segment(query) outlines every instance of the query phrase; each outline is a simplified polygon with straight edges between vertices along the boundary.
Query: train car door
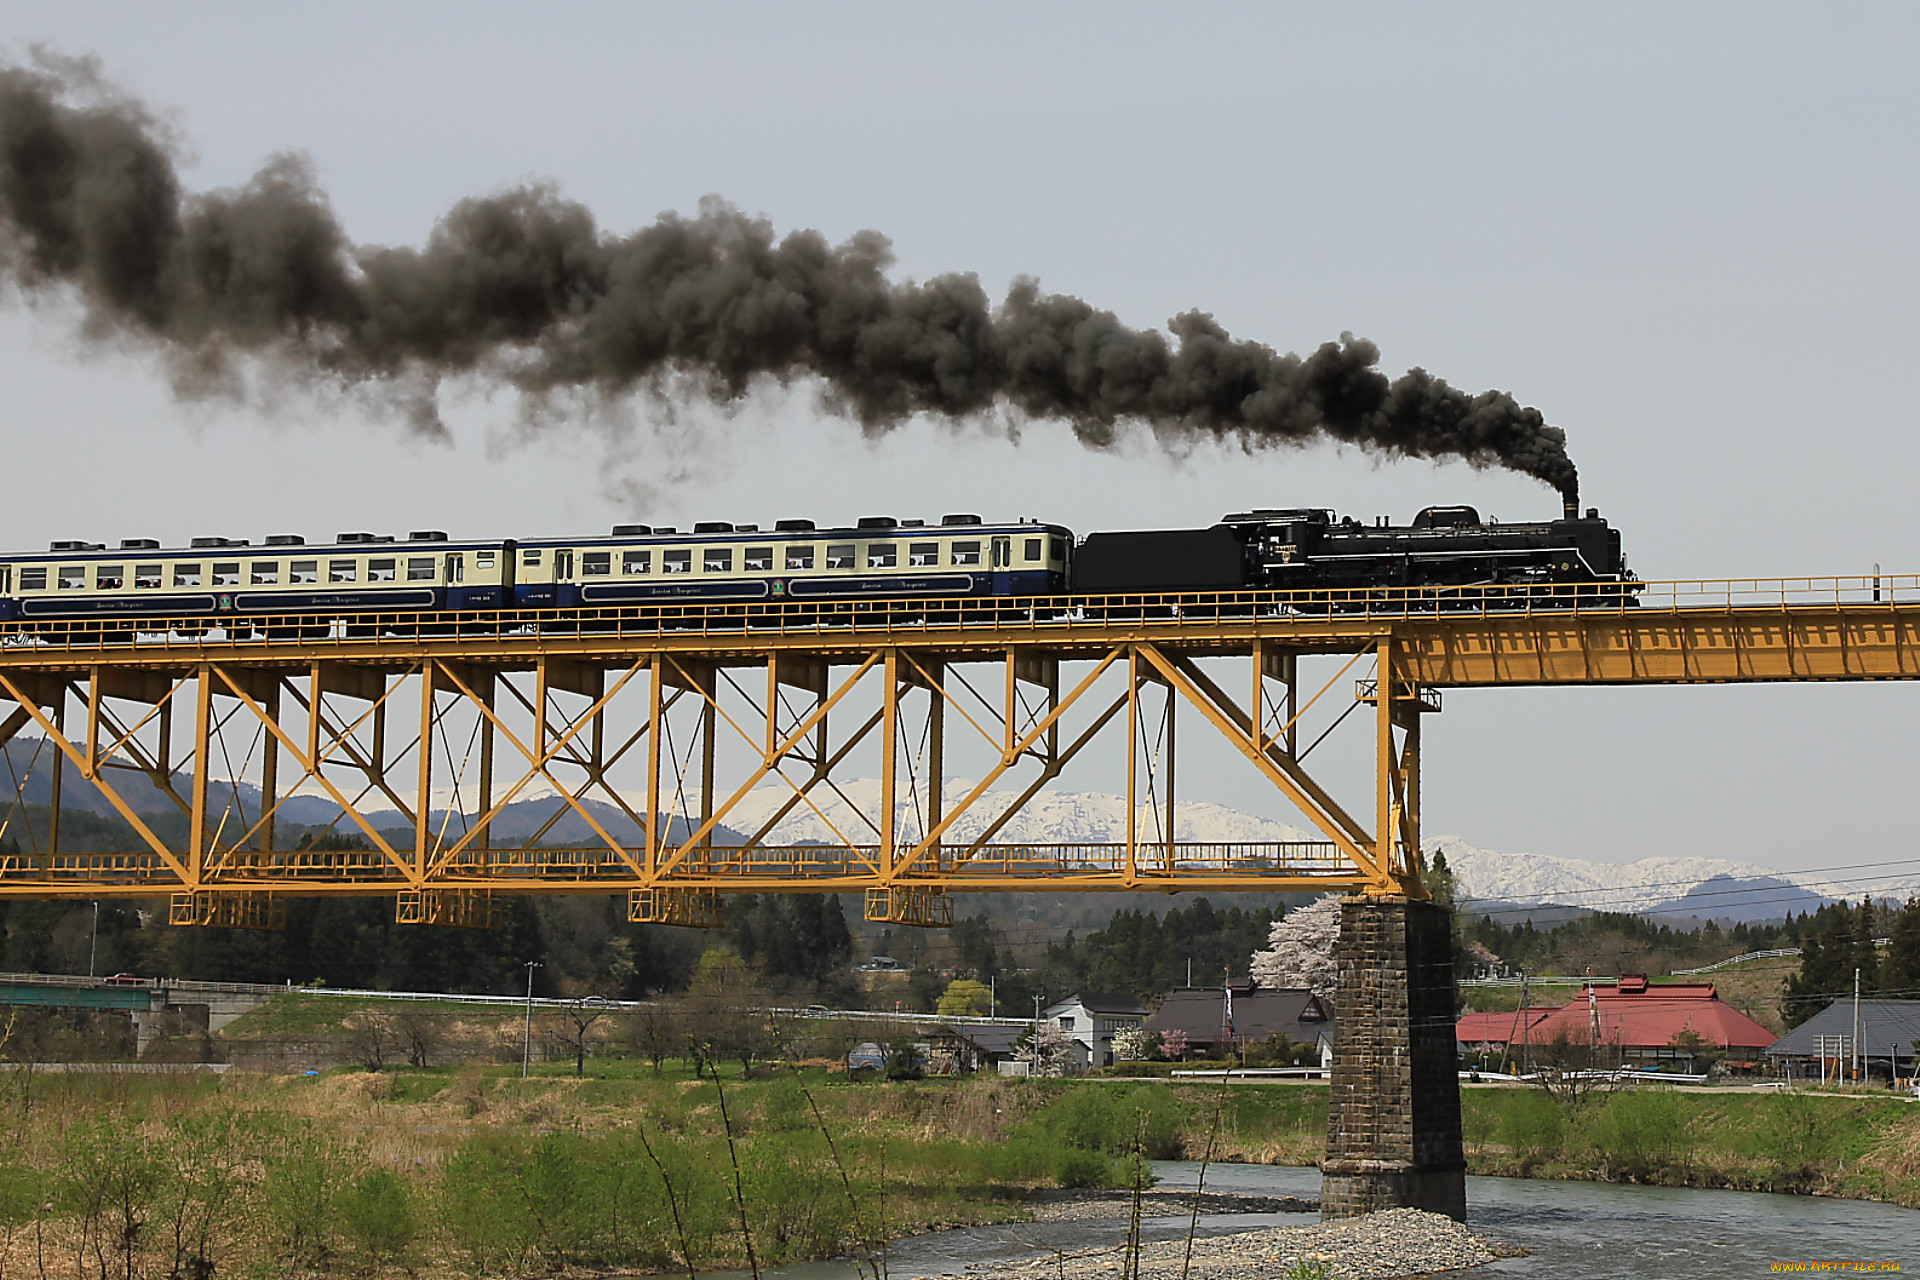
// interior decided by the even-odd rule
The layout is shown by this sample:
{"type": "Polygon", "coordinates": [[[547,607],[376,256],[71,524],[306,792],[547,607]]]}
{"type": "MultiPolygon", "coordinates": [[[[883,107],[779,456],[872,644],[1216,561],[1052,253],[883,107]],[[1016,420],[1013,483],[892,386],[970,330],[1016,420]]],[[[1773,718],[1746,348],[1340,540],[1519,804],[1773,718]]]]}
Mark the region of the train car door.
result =
{"type": "Polygon", "coordinates": [[[445,556],[444,577],[447,607],[459,609],[463,601],[464,556],[460,554],[450,553],[445,556]]]}
{"type": "Polygon", "coordinates": [[[572,581],[574,568],[574,552],[569,549],[555,550],[553,575],[555,584],[555,601],[557,606],[565,608],[577,606],[579,602],[577,590],[570,587],[572,581]]]}
{"type": "Polygon", "coordinates": [[[992,593],[1001,597],[1012,593],[1012,541],[1010,537],[992,537],[991,542],[991,553],[992,593]]]}

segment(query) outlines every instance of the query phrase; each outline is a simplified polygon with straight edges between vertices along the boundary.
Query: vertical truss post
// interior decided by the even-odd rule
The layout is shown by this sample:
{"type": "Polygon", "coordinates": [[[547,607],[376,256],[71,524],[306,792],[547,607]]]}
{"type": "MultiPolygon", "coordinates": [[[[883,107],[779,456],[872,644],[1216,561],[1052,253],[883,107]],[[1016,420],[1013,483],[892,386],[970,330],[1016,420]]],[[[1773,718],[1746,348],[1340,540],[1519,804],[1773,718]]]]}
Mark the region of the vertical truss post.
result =
{"type": "Polygon", "coordinates": [[[1165,772],[1166,799],[1164,829],[1164,869],[1169,875],[1174,871],[1176,863],[1176,827],[1177,823],[1175,774],[1176,756],[1176,730],[1178,699],[1175,691],[1170,684],[1166,686],[1166,749],[1165,772]]]}
{"type": "Polygon", "coordinates": [[[1137,760],[1140,748],[1138,726],[1140,670],[1138,650],[1129,646],[1127,657],[1127,722],[1126,812],[1124,866],[1123,878],[1127,884],[1132,885],[1137,873],[1137,760]]]}
{"type": "Polygon", "coordinates": [[[1397,763],[1393,740],[1395,676],[1393,639],[1388,636],[1380,639],[1377,645],[1376,722],[1376,834],[1375,849],[1376,865],[1383,879],[1369,890],[1378,893],[1391,893],[1397,889],[1391,878],[1397,834],[1394,807],[1395,776],[1397,763]]]}
{"type": "Polygon", "coordinates": [[[207,850],[207,800],[211,758],[210,741],[212,723],[212,667],[206,663],[196,667],[196,715],[192,794],[190,808],[190,835],[187,864],[190,890],[197,890],[203,881],[207,850]]]}
{"type": "MultiPolygon", "coordinates": [[[[938,829],[942,816],[944,777],[944,665],[930,660],[925,664],[926,684],[929,696],[928,717],[927,808],[926,829],[930,831],[938,829]]],[[[942,866],[941,845],[937,839],[930,844],[928,851],[933,865],[942,866]]]]}
{"type": "MultiPolygon", "coordinates": [[[[262,815],[257,843],[260,854],[260,865],[270,865],[275,846],[276,809],[278,801],[278,766],[280,745],[278,737],[273,732],[264,732],[260,810],[262,815]]],[[[263,694],[263,710],[276,725],[280,720],[282,673],[272,672],[263,694]]]]}
{"type": "MultiPolygon", "coordinates": [[[[52,761],[48,850],[50,858],[59,853],[65,752],[56,750],[52,761]]],[[[64,736],[65,705],[67,700],[67,687],[64,681],[58,681],[55,686],[52,721],[57,732],[64,736]]]]}
{"type": "Polygon", "coordinates": [[[424,882],[427,870],[428,844],[431,833],[431,800],[433,759],[432,744],[435,715],[435,663],[429,659],[422,662],[420,673],[420,728],[417,749],[418,754],[417,791],[415,806],[415,841],[413,863],[417,883],[424,882]]]}
{"type": "Polygon", "coordinates": [[[695,854],[698,869],[701,874],[710,874],[712,869],[712,823],[715,799],[716,738],[718,689],[717,668],[713,663],[704,663],[698,674],[699,691],[702,695],[700,728],[701,746],[701,796],[700,821],[702,832],[695,854]]]}
{"type": "MultiPolygon", "coordinates": [[[[496,671],[488,669],[475,673],[475,682],[470,686],[482,709],[478,727],[480,735],[477,813],[483,817],[492,811],[495,726],[490,713],[494,711],[496,671]]],[[[477,854],[480,873],[490,875],[493,871],[491,853],[490,822],[482,820],[470,846],[477,854]]]]}
{"type": "Polygon", "coordinates": [[[662,824],[660,820],[660,801],[665,678],[661,657],[657,652],[649,660],[650,695],[647,776],[646,843],[643,861],[644,874],[649,885],[658,873],[660,857],[663,845],[662,824]]]}
{"type": "MultiPolygon", "coordinates": [[[[890,645],[884,652],[883,667],[882,776],[879,803],[879,859],[884,883],[891,885],[897,866],[896,829],[896,776],[899,745],[898,724],[900,677],[899,648],[890,645]]],[[[1009,710],[1009,732],[1011,728],[1011,714],[1009,710]]],[[[1009,662],[1009,681],[1012,676],[1009,662]]]]}

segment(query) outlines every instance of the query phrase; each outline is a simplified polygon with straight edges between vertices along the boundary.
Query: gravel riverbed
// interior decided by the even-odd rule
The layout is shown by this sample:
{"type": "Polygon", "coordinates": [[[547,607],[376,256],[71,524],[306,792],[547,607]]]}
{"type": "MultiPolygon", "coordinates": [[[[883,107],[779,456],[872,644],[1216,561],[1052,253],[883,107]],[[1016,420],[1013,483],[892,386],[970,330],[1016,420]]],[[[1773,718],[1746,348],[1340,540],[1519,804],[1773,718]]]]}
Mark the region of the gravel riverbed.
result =
{"type": "MultiPolygon", "coordinates": [[[[1525,1251],[1485,1240],[1450,1218],[1412,1209],[1398,1209],[1329,1222],[1264,1228],[1194,1240],[1190,1280],[1281,1280],[1295,1275],[1324,1276],[1331,1280],[1390,1280],[1475,1267],[1525,1251]]],[[[1109,1247],[1010,1263],[981,1264],[968,1268],[966,1275],[1024,1280],[1101,1280],[1126,1273],[1124,1249],[1109,1247]]],[[[1181,1240],[1144,1244],[1140,1250],[1140,1280],[1175,1280],[1182,1275],[1188,1243],[1181,1240]]],[[[1164,1216],[1167,1210],[1155,1205],[1155,1216],[1164,1216]]]]}

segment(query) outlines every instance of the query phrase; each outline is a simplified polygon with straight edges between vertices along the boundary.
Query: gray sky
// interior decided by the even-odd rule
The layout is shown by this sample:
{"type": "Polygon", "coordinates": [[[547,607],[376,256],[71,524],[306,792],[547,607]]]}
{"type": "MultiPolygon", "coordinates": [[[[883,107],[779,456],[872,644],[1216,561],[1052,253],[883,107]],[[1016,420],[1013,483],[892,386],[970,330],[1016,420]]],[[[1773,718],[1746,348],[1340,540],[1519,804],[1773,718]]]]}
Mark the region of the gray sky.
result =
{"type": "MultiPolygon", "coordinates": [[[[1920,471],[1910,379],[1920,328],[1915,302],[1919,13],[1900,6],[1347,7],[910,6],[117,6],[14,2],[0,21],[6,51],[97,52],[110,76],[168,114],[188,148],[195,189],[240,183],[275,150],[305,151],[356,241],[417,244],[450,202],[535,176],[553,181],[620,232],[716,193],[786,229],[887,233],[906,277],[972,269],[995,297],[1021,272],[1147,326],[1199,307],[1238,335],[1298,351],[1351,330],[1380,344],[1389,374],[1417,364],[1466,389],[1505,388],[1567,430],[1586,496],[1623,529],[1628,556],[1646,578],[1920,571],[1911,477],[1920,471]]],[[[177,403],[148,355],[83,348],[66,312],[9,298],[0,309],[0,421],[12,479],[0,539],[25,548],[51,539],[439,527],[471,535],[597,530],[616,520],[939,514],[1038,515],[1082,530],[1203,523],[1245,505],[1329,505],[1362,517],[1463,500],[1506,519],[1550,517],[1556,498],[1529,479],[1325,449],[1254,457],[1208,449],[1171,461],[1145,443],[1094,456],[1045,423],[1005,435],[917,424],[871,444],[804,392],[760,395],[733,413],[637,402],[592,421],[523,428],[511,399],[451,389],[452,447],[423,444],[345,404],[287,392],[276,409],[177,403]]],[[[1428,734],[1427,827],[1492,847],[1610,860],[1692,853],[1798,868],[1911,855],[1911,736],[1920,689],[1892,686],[1455,693],[1428,734]]],[[[1188,769],[1187,792],[1288,818],[1286,807],[1234,773],[1188,769]]]]}

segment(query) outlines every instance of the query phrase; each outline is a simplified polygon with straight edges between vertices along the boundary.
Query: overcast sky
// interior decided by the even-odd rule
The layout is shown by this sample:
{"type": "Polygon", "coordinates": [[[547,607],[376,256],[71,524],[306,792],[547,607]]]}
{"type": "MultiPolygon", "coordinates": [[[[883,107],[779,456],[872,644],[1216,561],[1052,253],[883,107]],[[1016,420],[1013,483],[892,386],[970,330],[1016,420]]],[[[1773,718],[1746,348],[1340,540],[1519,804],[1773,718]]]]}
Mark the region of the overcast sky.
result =
{"type": "MultiPolygon", "coordinates": [[[[196,190],[239,183],[281,149],[309,155],[349,234],[362,243],[419,243],[450,202],[530,178],[550,180],[621,232],[716,193],[785,229],[888,234],[904,277],[973,270],[994,296],[1023,272],[1147,327],[1197,307],[1238,335],[1299,351],[1350,330],[1380,344],[1390,374],[1415,364],[1468,389],[1505,388],[1567,430],[1588,502],[1618,524],[1634,567],[1648,579],[1920,571],[1915,394],[1920,13],[1906,6],[1069,6],[103,5],[12,2],[0,25],[13,59],[34,43],[101,57],[107,74],[169,116],[196,190]]],[[[28,548],[52,539],[438,528],[480,536],[602,529],[613,521],[1035,514],[1080,530],[1203,523],[1246,505],[1326,505],[1364,517],[1462,501],[1509,520],[1552,516],[1555,496],[1526,478],[1321,449],[1256,457],[1205,448],[1175,461],[1143,441],[1097,456],[1045,423],[1006,433],[916,424],[872,443],[805,392],[760,395],[731,412],[637,401],[597,420],[524,428],[511,399],[450,387],[451,444],[425,444],[343,402],[287,394],[276,408],[177,402],[148,354],[85,347],[60,306],[0,304],[0,425],[9,477],[0,541],[28,548]]],[[[1493,848],[1612,860],[1692,853],[1798,868],[1912,855],[1916,688],[1891,686],[1458,692],[1427,731],[1427,826],[1493,848]]],[[[1228,771],[1189,770],[1184,790],[1287,819],[1284,803],[1228,771]]]]}

